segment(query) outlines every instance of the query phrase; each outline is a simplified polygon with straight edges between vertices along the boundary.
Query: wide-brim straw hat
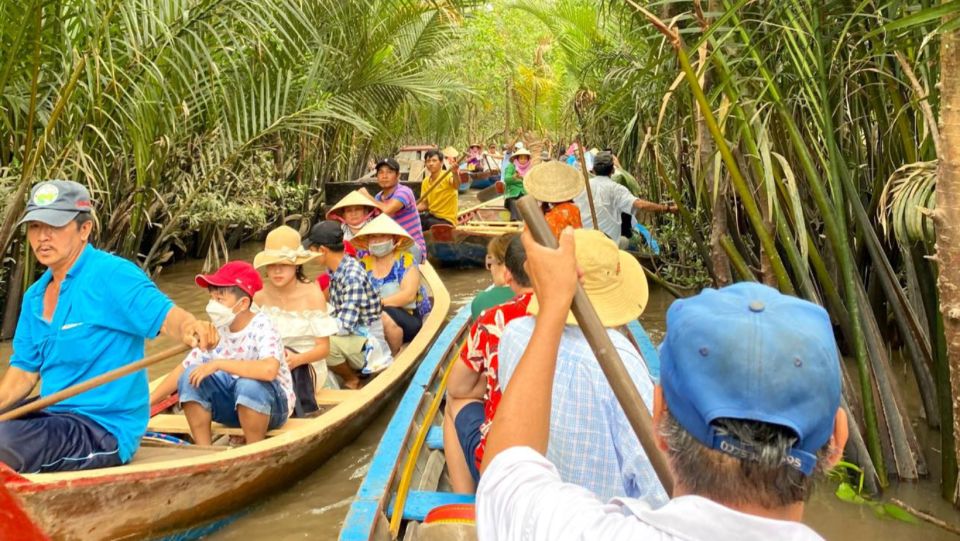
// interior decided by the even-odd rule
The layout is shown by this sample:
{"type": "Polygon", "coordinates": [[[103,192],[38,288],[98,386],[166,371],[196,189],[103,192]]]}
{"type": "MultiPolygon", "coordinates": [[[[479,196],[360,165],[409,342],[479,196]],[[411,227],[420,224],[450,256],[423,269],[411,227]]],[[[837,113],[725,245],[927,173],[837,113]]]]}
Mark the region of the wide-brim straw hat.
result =
{"type": "MultiPolygon", "coordinates": [[[[624,325],[635,320],[643,313],[649,298],[648,284],[642,266],[631,254],[620,250],[615,243],[598,230],[579,229],[574,231],[576,246],[576,260],[583,273],[583,289],[594,307],[604,327],[610,328],[624,325]]],[[[528,306],[528,312],[535,315],[539,310],[538,300],[534,297],[528,306]]],[[[576,320],[571,311],[567,317],[566,324],[577,325],[576,320]]]]}
{"type": "Polygon", "coordinates": [[[326,214],[326,219],[342,221],[344,209],[351,206],[359,206],[368,207],[371,212],[378,210],[375,204],[367,197],[361,194],[357,189],[349,193],[334,205],[326,214]]]}
{"type": "Polygon", "coordinates": [[[301,244],[301,238],[299,233],[291,227],[285,225],[276,228],[268,234],[265,241],[264,250],[255,256],[253,266],[258,269],[271,264],[302,265],[314,259],[318,255],[304,248],[301,244]]]}
{"type": "Polygon", "coordinates": [[[510,160],[512,161],[519,157],[520,156],[524,156],[531,157],[531,153],[526,148],[522,148],[517,150],[511,155],[511,156],[510,160]]]}
{"type": "Polygon", "coordinates": [[[585,183],[582,175],[579,171],[563,162],[553,161],[547,161],[539,164],[531,168],[524,177],[523,184],[525,191],[540,202],[555,203],[571,200],[585,189],[585,183]]]}
{"type": "Polygon", "coordinates": [[[368,246],[369,237],[376,235],[393,235],[396,243],[395,250],[405,250],[409,248],[413,245],[414,241],[408,232],[389,216],[385,214],[381,214],[362,227],[351,240],[352,244],[360,249],[367,250],[368,246]]]}
{"type": "Polygon", "coordinates": [[[455,158],[459,156],[460,152],[455,148],[450,145],[442,150],[443,155],[448,158],[455,158]]]}

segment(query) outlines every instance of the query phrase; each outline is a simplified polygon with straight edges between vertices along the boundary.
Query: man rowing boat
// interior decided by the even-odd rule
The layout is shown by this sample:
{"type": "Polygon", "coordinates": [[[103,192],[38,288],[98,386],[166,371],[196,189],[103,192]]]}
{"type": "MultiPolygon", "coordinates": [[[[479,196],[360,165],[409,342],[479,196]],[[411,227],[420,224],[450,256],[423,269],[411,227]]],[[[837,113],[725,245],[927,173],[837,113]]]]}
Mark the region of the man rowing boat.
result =
{"type": "Polygon", "coordinates": [[[822,308],[758,284],[743,283],[675,302],[667,312],[667,334],[661,350],[661,383],[655,388],[653,416],[657,446],[665,452],[674,480],[674,499],[656,511],[631,498],[616,498],[605,504],[584,488],[561,481],[555,466],[545,459],[550,430],[552,379],[542,377],[555,372],[564,326],[577,284],[574,236],[568,228],[561,237],[559,250],[536,245],[529,232],[524,233],[529,273],[540,303],[533,334],[502,399],[488,439],[477,497],[477,531],[479,539],[561,540],[566,539],[797,539],[821,539],[815,532],[800,522],[813,477],[837,464],[847,437],[847,420],[840,406],[840,368],[829,315],[822,308]]]}
{"type": "MultiPolygon", "coordinates": [[[[10,366],[0,383],[0,410],[7,409],[26,398],[40,380],[40,396],[46,396],[124,365],[144,356],[144,341],[161,333],[188,344],[206,349],[218,343],[216,328],[174,305],[135,264],[97,249],[88,243],[93,226],[92,205],[87,189],[74,181],[44,181],[33,187],[22,223],[27,223],[27,238],[36,259],[48,269],[25,293],[14,341],[10,366]]],[[[113,466],[128,462],[136,451],[149,419],[149,396],[146,372],[142,370],[53,405],[38,413],[0,423],[0,460],[16,471],[29,473],[86,469],[113,466]]]]}

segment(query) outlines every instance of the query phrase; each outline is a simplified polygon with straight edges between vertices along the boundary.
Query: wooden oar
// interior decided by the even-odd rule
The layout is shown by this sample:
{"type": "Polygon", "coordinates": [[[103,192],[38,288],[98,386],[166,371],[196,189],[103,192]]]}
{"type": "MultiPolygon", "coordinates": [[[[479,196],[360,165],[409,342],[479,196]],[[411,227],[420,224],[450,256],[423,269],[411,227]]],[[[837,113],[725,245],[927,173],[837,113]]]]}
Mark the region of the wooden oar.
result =
{"type": "Polygon", "coordinates": [[[6,421],[18,418],[24,415],[35,412],[54,404],[77,395],[98,386],[115,380],[157,363],[170,357],[187,351],[191,348],[183,343],[144,358],[135,362],[110,371],[90,379],[84,382],[67,388],[19,407],[4,414],[0,415],[0,421],[6,421]]]}
{"type": "Polygon", "coordinates": [[[576,141],[578,160],[580,164],[581,172],[584,178],[587,197],[592,220],[593,228],[599,230],[599,227],[592,190],[590,183],[590,176],[586,164],[583,147],[582,137],[578,137],[576,141]]]}
{"type": "MultiPolygon", "coordinates": [[[[578,285],[572,304],[571,310],[597,359],[604,374],[642,446],[668,496],[673,495],[673,478],[666,459],[656,444],[652,419],[643,401],[596,312],[582,286],[578,285]]],[[[558,244],[543,215],[538,202],[531,196],[524,196],[518,202],[519,210],[534,239],[540,244],[550,248],[556,248],[558,244]]],[[[589,249],[589,247],[579,247],[579,249],[589,249]]]]}
{"type": "Polygon", "coordinates": [[[458,211],[458,218],[471,212],[482,209],[486,207],[492,206],[498,204],[502,205],[504,201],[502,196],[499,196],[468,208],[458,211]]]}

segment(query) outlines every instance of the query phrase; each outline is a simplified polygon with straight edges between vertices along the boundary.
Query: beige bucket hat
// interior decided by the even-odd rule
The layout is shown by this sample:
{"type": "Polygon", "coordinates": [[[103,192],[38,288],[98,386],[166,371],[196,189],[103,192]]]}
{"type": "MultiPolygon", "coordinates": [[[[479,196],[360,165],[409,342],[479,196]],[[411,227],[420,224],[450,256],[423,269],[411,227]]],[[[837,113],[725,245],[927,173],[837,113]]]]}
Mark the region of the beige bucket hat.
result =
{"type": "Polygon", "coordinates": [[[265,241],[264,250],[255,256],[253,266],[258,269],[271,264],[302,265],[314,259],[318,255],[302,247],[300,234],[292,228],[284,225],[276,228],[268,234],[265,241]]]}
{"type": "MultiPolygon", "coordinates": [[[[604,327],[610,328],[624,325],[638,318],[645,309],[649,295],[648,285],[642,266],[632,255],[619,249],[615,243],[598,230],[578,229],[574,231],[576,247],[576,260],[583,273],[583,289],[593,305],[604,327]]],[[[538,300],[534,297],[528,306],[528,313],[537,314],[539,310],[538,300]]],[[[573,314],[569,312],[566,323],[572,325],[578,324],[573,314]]]]}
{"type": "Polygon", "coordinates": [[[526,192],[541,202],[556,203],[571,200],[585,189],[585,184],[582,174],[574,168],[563,162],[555,161],[541,163],[531,168],[524,177],[523,185],[526,192]]]}
{"type": "Polygon", "coordinates": [[[368,198],[355,189],[346,195],[329,210],[326,215],[326,219],[342,222],[343,218],[344,208],[352,206],[361,206],[370,208],[370,212],[374,212],[378,210],[375,204],[368,198]]]}
{"type": "Polygon", "coordinates": [[[408,232],[389,216],[384,213],[377,217],[361,228],[351,240],[351,243],[360,249],[367,250],[368,246],[369,237],[376,235],[390,235],[394,236],[397,250],[405,250],[409,248],[413,245],[414,241],[408,232]]]}

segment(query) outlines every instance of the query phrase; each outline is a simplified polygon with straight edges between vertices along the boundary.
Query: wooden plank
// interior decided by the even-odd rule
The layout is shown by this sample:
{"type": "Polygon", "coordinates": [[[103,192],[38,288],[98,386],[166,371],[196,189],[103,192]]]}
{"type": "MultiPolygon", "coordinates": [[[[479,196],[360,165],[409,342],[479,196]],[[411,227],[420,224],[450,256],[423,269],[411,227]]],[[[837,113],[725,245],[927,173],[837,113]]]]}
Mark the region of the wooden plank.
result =
{"type": "MultiPolygon", "coordinates": [[[[406,504],[403,511],[403,518],[406,520],[413,520],[418,522],[422,522],[428,512],[433,509],[442,505],[455,504],[475,504],[476,499],[474,494],[463,494],[444,492],[422,491],[411,491],[408,495],[406,504]]],[[[393,506],[391,504],[387,509],[389,518],[393,506]]]]}
{"type": "Polygon", "coordinates": [[[428,458],[422,474],[416,483],[417,490],[437,490],[440,477],[445,466],[445,457],[442,451],[433,450],[429,452],[428,458]]]}
{"type": "Polygon", "coordinates": [[[336,405],[358,394],[359,390],[343,389],[321,389],[316,392],[317,403],[321,406],[331,406],[336,405]]]}
{"type": "MultiPolygon", "coordinates": [[[[185,416],[176,414],[160,414],[150,419],[147,430],[155,432],[179,434],[190,434],[189,425],[185,416]]],[[[310,419],[291,418],[280,428],[267,432],[267,436],[274,436],[285,433],[316,421],[316,418],[310,419]]],[[[230,427],[214,422],[212,425],[212,434],[242,435],[243,432],[241,428],[230,427]]]]}

